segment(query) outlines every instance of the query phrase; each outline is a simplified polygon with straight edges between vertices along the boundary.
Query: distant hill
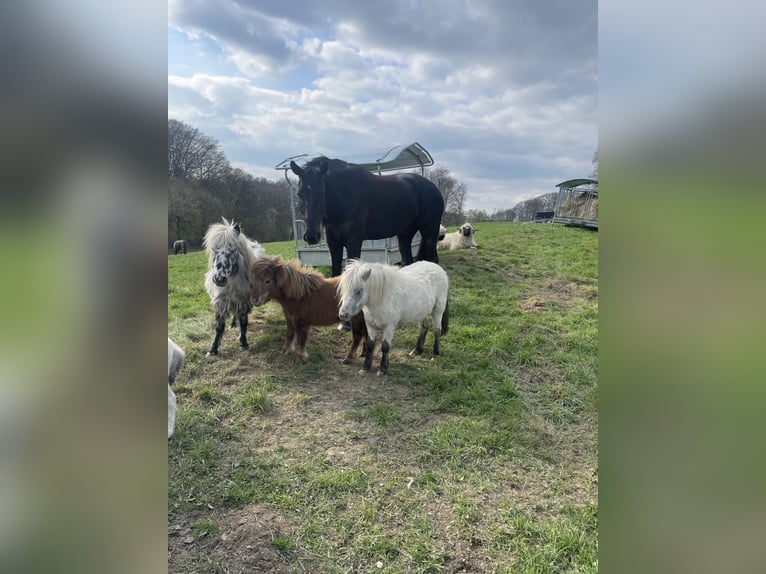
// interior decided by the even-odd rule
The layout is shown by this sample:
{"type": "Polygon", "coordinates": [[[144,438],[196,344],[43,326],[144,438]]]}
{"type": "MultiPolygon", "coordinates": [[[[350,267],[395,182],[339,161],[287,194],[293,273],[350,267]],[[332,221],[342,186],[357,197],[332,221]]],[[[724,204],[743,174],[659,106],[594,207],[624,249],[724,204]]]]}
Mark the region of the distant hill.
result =
{"type": "Polygon", "coordinates": [[[536,213],[542,211],[551,211],[554,209],[558,192],[552,192],[518,203],[512,208],[493,214],[493,220],[498,221],[522,222],[534,220],[536,213]]]}

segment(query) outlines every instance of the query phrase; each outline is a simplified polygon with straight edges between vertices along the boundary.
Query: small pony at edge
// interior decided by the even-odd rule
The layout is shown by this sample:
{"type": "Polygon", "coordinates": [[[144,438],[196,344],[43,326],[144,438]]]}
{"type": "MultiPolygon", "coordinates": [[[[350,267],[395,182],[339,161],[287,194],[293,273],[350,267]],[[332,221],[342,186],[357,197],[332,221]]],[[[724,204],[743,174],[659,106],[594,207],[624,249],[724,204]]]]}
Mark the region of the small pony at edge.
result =
{"type": "Polygon", "coordinates": [[[448,306],[449,280],[445,271],[437,263],[421,261],[400,268],[380,263],[368,263],[349,259],[338,286],[341,303],[339,317],[346,321],[362,309],[368,332],[368,340],[364,367],[359,374],[364,374],[370,370],[374,348],[380,336],[381,340],[382,356],[377,375],[385,374],[389,367],[389,352],[395,328],[409,324],[421,324],[416,347],[410,352],[410,356],[423,353],[429,315],[433,321],[434,338],[433,355],[440,355],[440,337],[448,332],[448,306]]]}
{"type": "Polygon", "coordinates": [[[179,347],[168,337],[168,440],[172,437],[174,431],[177,401],[175,393],[172,391],[171,386],[174,382],[185,361],[185,352],[179,347]]]}
{"type": "MultiPolygon", "coordinates": [[[[305,349],[310,325],[326,326],[336,323],[339,319],[338,311],[339,301],[337,294],[337,287],[340,277],[328,279],[311,268],[302,266],[296,261],[285,262],[279,257],[263,257],[254,262],[251,268],[253,283],[252,298],[254,305],[259,306],[272,299],[278,301],[283,309],[287,326],[287,335],[282,349],[283,353],[294,350],[297,342],[297,353],[304,363],[310,357],[305,349]]],[[[358,312],[351,319],[352,341],[346,356],[342,362],[347,365],[352,361],[360,342],[364,341],[363,350],[366,346],[367,334],[363,314],[358,312]]]]}
{"type": "Polygon", "coordinates": [[[248,320],[248,314],[252,308],[251,295],[252,283],[250,267],[256,259],[265,255],[265,251],[258,243],[247,238],[240,228],[240,224],[228,221],[222,217],[223,222],[210,225],[204,236],[203,244],[208,255],[208,270],[205,276],[205,288],[210,297],[215,313],[215,337],[207,355],[217,355],[227,317],[232,315],[239,320],[240,330],[240,348],[244,350],[249,347],[246,336],[248,320]]]}

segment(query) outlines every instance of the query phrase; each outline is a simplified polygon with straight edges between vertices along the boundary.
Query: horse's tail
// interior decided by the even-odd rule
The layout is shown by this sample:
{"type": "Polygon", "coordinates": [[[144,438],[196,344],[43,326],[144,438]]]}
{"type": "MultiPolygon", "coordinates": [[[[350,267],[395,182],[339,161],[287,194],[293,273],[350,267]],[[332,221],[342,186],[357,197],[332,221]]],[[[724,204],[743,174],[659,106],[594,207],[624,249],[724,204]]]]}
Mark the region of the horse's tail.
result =
{"type": "Polygon", "coordinates": [[[449,300],[446,301],[444,313],[442,314],[441,325],[441,335],[443,336],[448,333],[449,323],[449,300]]]}

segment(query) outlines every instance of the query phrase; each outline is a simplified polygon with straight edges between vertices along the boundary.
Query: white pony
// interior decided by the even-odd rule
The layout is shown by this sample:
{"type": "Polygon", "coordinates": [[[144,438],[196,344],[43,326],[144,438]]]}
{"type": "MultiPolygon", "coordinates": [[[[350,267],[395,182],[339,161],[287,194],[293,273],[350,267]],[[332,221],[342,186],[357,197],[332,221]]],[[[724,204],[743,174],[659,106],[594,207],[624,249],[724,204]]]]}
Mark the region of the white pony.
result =
{"type": "Polygon", "coordinates": [[[184,351],[177,346],[169,337],[168,339],[168,439],[170,439],[174,431],[174,427],[176,411],[176,396],[171,389],[171,385],[175,380],[178,373],[183,365],[185,358],[184,351]]]}
{"type": "Polygon", "coordinates": [[[474,249],[478,247],[474,238],[475,231],[470,223],[466,222],[454,232],[446,233],[442,239],[437,244],[437,250],[454,250],[466,248],[474,249]]]}
{"type": "Polygon", "coordinates": [[[214,340],[207,355],[217,355],[221,339],[225,328],[226,318],[230,315],[239,320],[240,330],[240,346],[243,350],[249,348],[246,337],[248,314],[252,308],[251,296],[252,284],[250,267],[254,260],[265,255],[265,250],[255,241],[249,239],[241,231],[239,223],[230,222],[223,218],[223,222],[210,225],[204,236],[203,244],[208,255],[208,270],[205,276],[205,287],[215,311],[216,328],[214,340]]]}
{"type": "Polygon", "coordinates": [[[346,321],[362,309],[368,332],[368,340],[364,366],[360,374],[366,373],[371,367],[373,353],[378,337],[382,334],[382,357],[377,375],[385,374],[389,366],[389,352],[395,328],[409,324],[420,324],[420,330],[416,346],[409,355],[422,353],[430,315],[433,323],[434,337],[433,355],[440,355],[440,336],[448,331],[448,302],[449,280],[445,271],[437,263],[421,261],[399,268],[395,266],[378,263],[368,263],[349,259],[338,286],[340,305],[339,319],[346,321]]]}

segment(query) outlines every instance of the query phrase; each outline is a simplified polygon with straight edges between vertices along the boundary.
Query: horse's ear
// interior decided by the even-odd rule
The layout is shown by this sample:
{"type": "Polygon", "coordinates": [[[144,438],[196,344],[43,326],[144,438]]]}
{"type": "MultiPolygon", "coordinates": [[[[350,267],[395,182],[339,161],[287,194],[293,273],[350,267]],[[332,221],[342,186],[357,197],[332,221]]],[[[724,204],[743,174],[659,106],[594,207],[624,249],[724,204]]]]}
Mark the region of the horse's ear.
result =
{"type": "Polygon", "coordinates": [[[295,162],[291,160],[290,165],[290,167],[294,174],[299,175],[297,176],[302,177],[303,173],[303,169],[298,166],[295,162]]]}
{"type": "Polygon", "coordinates": [[[366,281],[370,278],[372,268],[368,265],[365,265],[363,268],[362,274],[361,276],[364,281],[366,281]]]}
{"type": "Polygon", "coordinates": [[[329,168],[328,162],[326,160],[322,160],[320,164],[320,176],[324,176],[327,172],[329,168]]]}
{"type": "Polygon", "coordinates": [[[238,236],[241,232],[240,223],[235,223],[233,227],[237,234],[238,236]]]}

